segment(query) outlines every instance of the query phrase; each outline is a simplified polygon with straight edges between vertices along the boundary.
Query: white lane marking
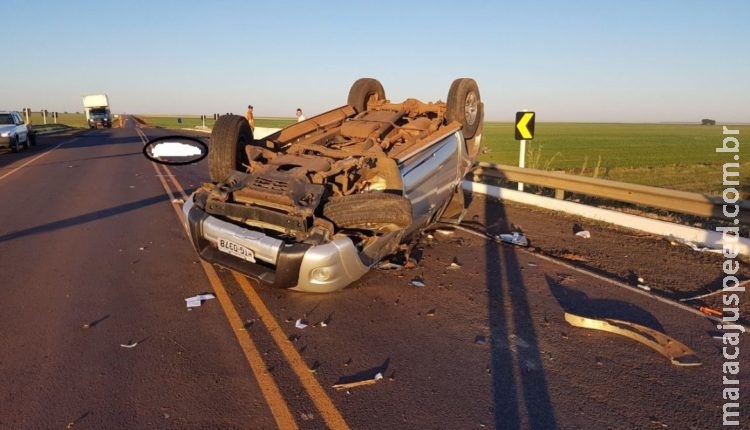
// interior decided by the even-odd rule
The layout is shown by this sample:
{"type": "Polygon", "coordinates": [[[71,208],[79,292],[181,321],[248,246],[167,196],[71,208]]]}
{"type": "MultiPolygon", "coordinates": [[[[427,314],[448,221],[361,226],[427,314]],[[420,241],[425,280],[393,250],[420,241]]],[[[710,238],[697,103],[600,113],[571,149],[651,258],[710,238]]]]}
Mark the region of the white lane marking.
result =
{"type": "Polygon", "coordinates": [[[4,175],[0,176],[0,180],[1,180],[9,176],[28,165],[33,162],[41,158],[51,152],[66,144],[72,143],[79,138],[75,138],[68,141],[63,142],[39,155],[29,160],[17,167],[11,170],[4,175]]]}

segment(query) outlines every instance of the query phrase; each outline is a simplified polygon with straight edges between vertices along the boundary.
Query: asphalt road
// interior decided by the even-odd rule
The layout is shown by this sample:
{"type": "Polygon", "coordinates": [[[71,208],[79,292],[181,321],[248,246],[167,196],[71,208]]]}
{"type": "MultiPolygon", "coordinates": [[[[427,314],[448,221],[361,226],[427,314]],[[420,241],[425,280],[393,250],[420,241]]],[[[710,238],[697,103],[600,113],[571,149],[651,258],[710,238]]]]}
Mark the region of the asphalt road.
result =
{"type": "MultiPolygon", "coordinates": [[[[418,247],[418,268],[373,271],[344,291],[327,295],[301,294],[259,286],[227,270],[201,263],[188,241],[178,216],[181,199],[208,177],[205,163],[167,169],[150,162],[141,154],[143,139],[171,133],[126,122],[124,128],[42,136],[33,150],[0,156],[0,289],[2,308],[0,315],[0,429],[210,429],[312,429],[335,428],[368,429],[662,429],[703,429],[721,426],[722,353],[715,322],[523,250],[489,241],[460,229],[435,232],[418,247]],[[564,311],[634,322],[662,331],[691,347],[703,364],[698,367],[680,367],[645,346],[618,335],[572,327],[563,319],[564,311]],[[189,311],[183,299],[202,293],[214,293],[217,298],[189,311]],[[370,385],[336,391],[334,384],[371,380],[379,373],[384,378],[370,385]]],[[[500,220],[499,230],[511,231],[510,219],[530,219],[523,209],[486,204],[472,207],[479,223],[500,220]]],[[[745,400],[741,409],[743,423],[747,423],[750,411],[745,400]]],[[[747,380],[747,369],[742,367],[740,388],[747,380]]]]}

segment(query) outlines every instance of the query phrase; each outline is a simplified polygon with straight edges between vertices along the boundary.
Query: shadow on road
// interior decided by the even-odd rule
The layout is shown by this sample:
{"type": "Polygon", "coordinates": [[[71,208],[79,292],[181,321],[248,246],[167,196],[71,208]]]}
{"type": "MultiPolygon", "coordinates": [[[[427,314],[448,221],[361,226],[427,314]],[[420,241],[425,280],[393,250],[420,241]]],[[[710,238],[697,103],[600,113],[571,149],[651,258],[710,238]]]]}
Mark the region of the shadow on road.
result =
{"type": "MultiPolygon", "coordinates": [[[[500,429],[518,429],[522,428],[550,430],[558,428],[546,378],[527,294],[517,256],[517,250],[512,247],[488,242],[485,249],[487,265],[486,271],[488,291],[488,313],[492,346],[491,355],[491,369],[493,377],[494,408],[495,428],[500,429]]],[[[508,223],[503,203],[488,199],[485,210],[486,223],[491,226],[493,235],[512,232],[512,226],[508,223]]]]}
{"type": "Polygon", "coordinates": [[[96,211],[90,213],[69,218],[22,230],[13,232],[0,236],[0,242],[8,241],[32,235],[45,233],[90,222],[135,210],[158,203],[162,203],[170,200],[166,194],[161,194],[156,196],[141,200],[96,211]]]}
{"type": "Polygon", "coordinates": [[[566,278],[556,280],[549,276],[544,277],[553,295],[565,312],[589,318],[600,319],[606,318],[620,320],[645,326],[660,332],[664,332],[663,326],[651,313],[629,302],[613,299],[591,299],[584,293],[564,285],[566,278]]]}

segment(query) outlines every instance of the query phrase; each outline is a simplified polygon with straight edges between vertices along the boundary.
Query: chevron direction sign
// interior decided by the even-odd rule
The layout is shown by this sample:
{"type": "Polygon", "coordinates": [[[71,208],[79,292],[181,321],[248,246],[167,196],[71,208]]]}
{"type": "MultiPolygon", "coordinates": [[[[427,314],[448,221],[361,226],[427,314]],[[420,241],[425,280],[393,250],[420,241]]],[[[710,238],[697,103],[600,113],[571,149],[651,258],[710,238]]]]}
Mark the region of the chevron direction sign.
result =
{"type": "Polygon", "coordinates": [[[516,112],[515,127],[515,140],[531,140],[534,138],[535,120],[535,112],[522,111],[524,112],[516,112]]]}

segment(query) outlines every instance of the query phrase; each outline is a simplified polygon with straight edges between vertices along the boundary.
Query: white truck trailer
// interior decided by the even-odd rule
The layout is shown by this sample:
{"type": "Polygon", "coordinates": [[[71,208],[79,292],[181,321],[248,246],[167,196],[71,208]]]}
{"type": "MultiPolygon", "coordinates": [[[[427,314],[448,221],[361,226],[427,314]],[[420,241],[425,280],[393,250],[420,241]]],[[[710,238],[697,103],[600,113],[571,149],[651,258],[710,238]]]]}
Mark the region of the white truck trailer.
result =
{"type": "Polygon", "coordinates": [[[95,128],[102,127],[111,128],[112,124],[112,116],[109,105],[107,94],[97,94],[95,95],[87,95],[83,96],[83,105],[87,122],[90,128],[95,128]]]}

